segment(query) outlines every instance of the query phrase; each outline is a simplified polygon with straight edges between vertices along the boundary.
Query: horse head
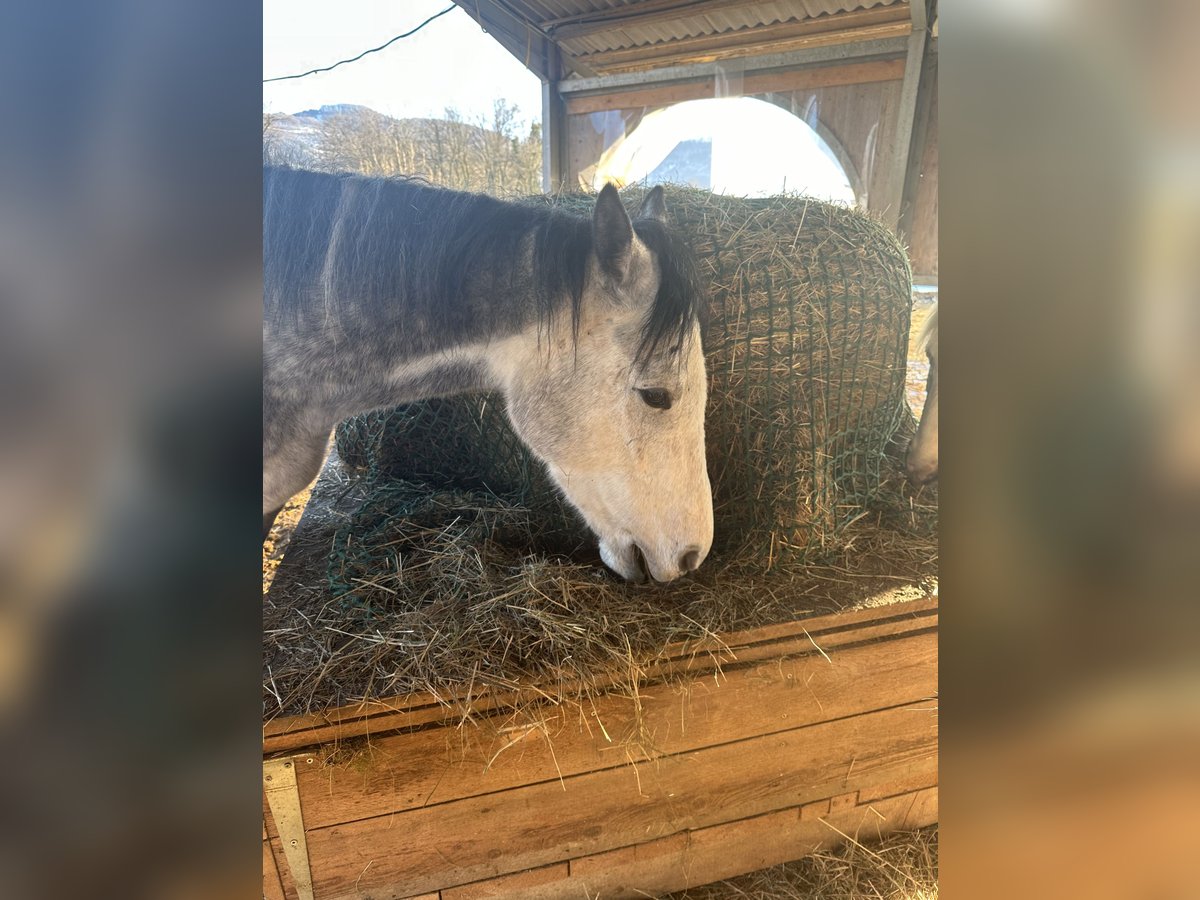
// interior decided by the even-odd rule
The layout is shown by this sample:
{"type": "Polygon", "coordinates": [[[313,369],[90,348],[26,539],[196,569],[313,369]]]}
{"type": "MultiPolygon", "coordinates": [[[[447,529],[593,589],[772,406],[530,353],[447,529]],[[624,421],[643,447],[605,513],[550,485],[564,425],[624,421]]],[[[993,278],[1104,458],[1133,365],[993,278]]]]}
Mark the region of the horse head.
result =
{"type": "Polygon", "coordinates": [[[509,416],[517,434],[546,465],[553,480],[599,538],[602,560],[627,580],[667,582],[696,569],[708,554],[713,538],[712,492],[706,466],[704,428],[707,385],[700,321],[706,300],[693,256],[668,228],[662,190],[656,186],[647,196],[636,219],[632,221],[611,184],[600,193],[594,209],[585,280],[572,317],[559,316],[520,336],[501,377],[509,416]]]}

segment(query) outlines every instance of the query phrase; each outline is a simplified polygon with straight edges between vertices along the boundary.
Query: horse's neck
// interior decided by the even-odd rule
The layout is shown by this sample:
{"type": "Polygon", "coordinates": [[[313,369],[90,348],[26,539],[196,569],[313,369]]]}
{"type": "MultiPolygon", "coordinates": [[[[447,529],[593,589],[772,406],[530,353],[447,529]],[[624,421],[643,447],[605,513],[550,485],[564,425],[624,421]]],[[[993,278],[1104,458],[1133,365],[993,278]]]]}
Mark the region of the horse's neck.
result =
{"type": "MultiPolygon", "coordinates": [[[[534,316],[517,330],[507,330],[499,335],[470,338],[425,351],[395,355],[384,367],[361,366],[356,377],[356,389],[348,401],[354,408],[341,409],[339,416],[352,415],[372,409],[473,392],[492,391],[507,394],[511,385],[538,365],[547,341],[561,330],[559,322],[544,330],[534,316]]],[[[516,296],[503,299],[523,304],[526,299],[516,296]]]]}

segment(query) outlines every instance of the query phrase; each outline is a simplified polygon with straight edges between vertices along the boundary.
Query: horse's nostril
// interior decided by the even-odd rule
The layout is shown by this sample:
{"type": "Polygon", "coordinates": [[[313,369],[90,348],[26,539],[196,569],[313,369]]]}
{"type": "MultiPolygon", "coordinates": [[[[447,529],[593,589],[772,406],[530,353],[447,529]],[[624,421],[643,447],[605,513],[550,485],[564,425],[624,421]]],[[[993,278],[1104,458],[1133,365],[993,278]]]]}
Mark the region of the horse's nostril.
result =
{"type": "Polygon", "coordinates": [[[691,548],[681,556],[679,564],[680,570],[685,573],[691,572],[697,569],[700,563],[700,553],[698,548],[691,548]]]}

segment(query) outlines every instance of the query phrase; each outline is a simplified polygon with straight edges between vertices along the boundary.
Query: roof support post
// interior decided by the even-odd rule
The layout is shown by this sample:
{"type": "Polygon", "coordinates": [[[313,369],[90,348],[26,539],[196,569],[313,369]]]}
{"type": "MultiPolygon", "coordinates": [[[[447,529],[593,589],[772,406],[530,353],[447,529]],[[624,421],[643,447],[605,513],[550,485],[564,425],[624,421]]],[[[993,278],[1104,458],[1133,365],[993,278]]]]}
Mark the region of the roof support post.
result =
{"type": "Polygon", "coordinates": [[[568,187],[567,133],[567,119],[566,106],[558,88],[562,74],[561,52],[557,45],[547,42],[547,52],[546,71],[550,77],[542,83],[543,192],[554,193],[568,187]]]}
{"type": "Polygon", "coordinates": [[[886,183],[886,191],[883,204],[878,208],[886,223],[895,231],[899,226],[904,187],[912,143],[919,86],[923,65],[927,34],[927,19],[926,0],[911,0],[912,31],[908,38],[906,60],[897,115],[896,135],[886,183]]]}
{"type": "Polygon", "coordinates": [[[931,108],[936,90],[938,61],[936,39],[929,39],[926,43],[916,107],[912,141],[904,182],[897,234],[911,247],[915,208],[920,182],[925,151],[928,143],[931,108]]]}

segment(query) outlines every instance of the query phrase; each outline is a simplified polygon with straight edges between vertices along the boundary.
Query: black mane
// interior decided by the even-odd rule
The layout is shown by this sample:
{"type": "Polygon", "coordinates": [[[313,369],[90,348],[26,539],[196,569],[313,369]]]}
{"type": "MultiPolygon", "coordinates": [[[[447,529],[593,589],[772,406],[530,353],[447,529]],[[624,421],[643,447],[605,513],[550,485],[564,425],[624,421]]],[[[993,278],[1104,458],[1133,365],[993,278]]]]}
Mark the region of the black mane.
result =
{"type": "MultiPolygon", "coordinates": [[[[568,302],[577,326],[592,242],[592,220],[543,203],[504,201],[492,197],[434,187],[413,179],[367,177],[271,167],[264,169],[264,313],[266,321],[281,327],[328,326],[331,314],[342,331],[397,329],[400,351],[431,353],[460,343],[518,331],[531,321],[547,322],[568,302]]],[[[637,234],[659,260],[661,286],[644,325],[637,359],[645,363],[665,341],[678,343],[706,308],[706,299],[693,254],[679,237],[657,220],[638,219],[634,224],[637,234]]]]}
{"type": "Polygon", "coordinates": [[[635,364],[643,365],[654,356],[662,344],[681,345],[687,337],[693,323],[699,322],[702,337],[707,328],[708,310],[708,295],[692,250],[675,231],[656,219],[636,219],[633,224],[638,237],[654,254],[659,263],[660,283],[655,300],[646,318],[635,364]]]}

